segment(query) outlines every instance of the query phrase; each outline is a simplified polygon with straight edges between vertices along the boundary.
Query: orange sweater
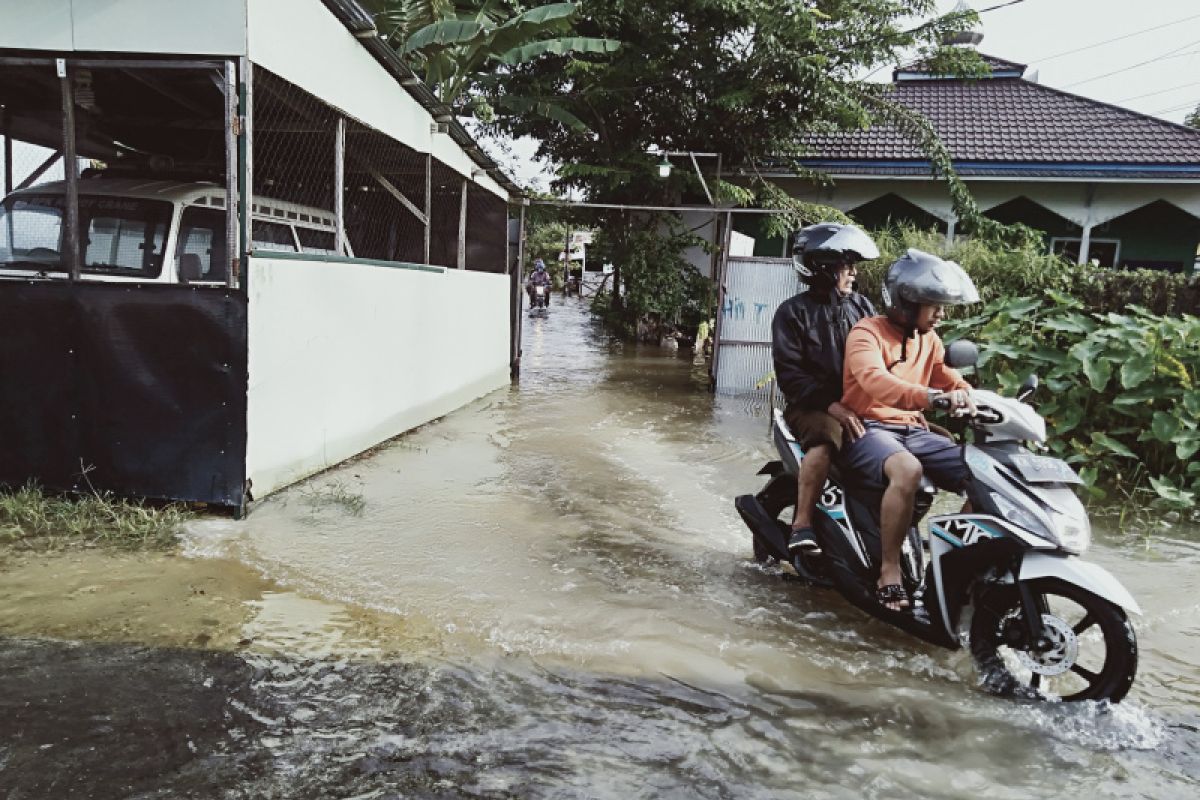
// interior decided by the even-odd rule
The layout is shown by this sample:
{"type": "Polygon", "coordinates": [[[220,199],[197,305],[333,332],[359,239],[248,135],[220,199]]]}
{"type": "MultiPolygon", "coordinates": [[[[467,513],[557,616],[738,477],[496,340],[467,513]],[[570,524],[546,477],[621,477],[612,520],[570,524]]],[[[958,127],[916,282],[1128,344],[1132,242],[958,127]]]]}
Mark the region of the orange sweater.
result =
{"type": "Polygon", "coordinates": [[[944,346],[933,330],[923,335],[915,335],[908,341],[905,361],[899,362],[903,345],[901,330],[883,315],[862,319],[849,333],[846,344],[842,403],[862,418],[886,423],[924,425],[921,410],[928,407],[928,387],[944,391],[969,387],[958,372],[944,364],[944,346]]]}

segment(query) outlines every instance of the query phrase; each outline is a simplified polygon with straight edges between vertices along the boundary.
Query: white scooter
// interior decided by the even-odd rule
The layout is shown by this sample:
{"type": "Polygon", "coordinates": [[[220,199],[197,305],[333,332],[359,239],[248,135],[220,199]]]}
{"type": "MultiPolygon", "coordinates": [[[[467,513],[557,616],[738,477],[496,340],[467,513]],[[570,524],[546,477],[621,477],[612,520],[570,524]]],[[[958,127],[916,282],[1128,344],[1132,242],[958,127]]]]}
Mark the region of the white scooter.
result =
{"type": "MultiPolygon", "coordinates": [[[[928,544],[924,544],[916,526],[929,509],[937,490],[923,482],[903,551],[903,583],[915,602],[911,610],[893,611],[879,604],[874,595],[880,557],[879,506],[885,487],[849,481],[832,471],[813,520],[820,553],[790,559],[787,543],[792,508],[796,501],[796,477],[802,452],[777,410],[772,431],[781,460],[768,463],[759,473],[772,476],[761,492],[736,498],[735,505],[754,536],[754,557],[792,563],[799,578],[810,585],[835,588],[857,607],[924,640],[956,650],[964,645],[960,632],[964,609],[970,609],[969,647],[986,688],[998,694],[1066,700],[1121,700],[1131,688],[1137,665],[1137,643],[1126,612],[1141,613],[1135,599],[1109,572],[1080,558],[1090,543],[1091,531],[1087,513],[1072,487],[1082,481],[1065,461],[1031,452],[1046,441],[1045,422],[1025,400],[1038,387],[1034,375],[1014,400],[985,390],[973,390],[978,415],[963,419],[959,439],[971,479],[967,493],[972,511],[930,517],[928,544]]],[[[960,367],[974,365],[978,353],[973,343],[961,341],[948,346],[946,363],[960,367]]]]}

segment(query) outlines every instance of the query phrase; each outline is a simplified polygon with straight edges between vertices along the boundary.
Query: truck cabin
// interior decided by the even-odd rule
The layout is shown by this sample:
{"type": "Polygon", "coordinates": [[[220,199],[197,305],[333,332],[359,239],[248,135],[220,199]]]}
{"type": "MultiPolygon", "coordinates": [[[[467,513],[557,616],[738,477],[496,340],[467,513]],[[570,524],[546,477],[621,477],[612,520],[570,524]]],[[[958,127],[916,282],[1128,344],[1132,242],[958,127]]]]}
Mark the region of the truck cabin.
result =
{"type": "MultiPolygon", "coordinates": [[[[104,177],[79,180],[80,272],[85,279],[108,282],[225,285],[228,279],[226,192],[218,183],[104,177]]],[[[0,279],[68,279],[62,256],[63,217],[66,204],[66,184],[60,180],[17,190],[5,198],[0,209],[0,279]]],[[[251,213],[251,238],[253,251],[304,253],[353,256],[347,243],[340,252],[336,243],[336,223],[333,212],[256,196],[251,213]]]]}

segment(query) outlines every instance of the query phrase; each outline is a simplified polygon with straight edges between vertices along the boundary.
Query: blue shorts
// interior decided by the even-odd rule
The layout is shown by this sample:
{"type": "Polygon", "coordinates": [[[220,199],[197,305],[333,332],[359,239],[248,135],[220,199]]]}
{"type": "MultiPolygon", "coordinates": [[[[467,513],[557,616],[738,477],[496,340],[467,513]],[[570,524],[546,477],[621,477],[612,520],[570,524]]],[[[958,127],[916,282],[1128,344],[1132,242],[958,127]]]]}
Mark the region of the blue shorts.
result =
{"type": "Polygon", "coordinates": [[[884,462],[895,453],[906,451],[911,452],[920,461],[925,476],[938,487],[944,490],[957,492],[964,489],[970,474],[963,459],[961,446],[945,436],[919,426],[887,425],[873,421],[863,421],[867,431],[863,436],[844,445],[841,451],[842,465],[846,470],[867,481],[886,486],[888,481],[884,473],[884,462]]]}

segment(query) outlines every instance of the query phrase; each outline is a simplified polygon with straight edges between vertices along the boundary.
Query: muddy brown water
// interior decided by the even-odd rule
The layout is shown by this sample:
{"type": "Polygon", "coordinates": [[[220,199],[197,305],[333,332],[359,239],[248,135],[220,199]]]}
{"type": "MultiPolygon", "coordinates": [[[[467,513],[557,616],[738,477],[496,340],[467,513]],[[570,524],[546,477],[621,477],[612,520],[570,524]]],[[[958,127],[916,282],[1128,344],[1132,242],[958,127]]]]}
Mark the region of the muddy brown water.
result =
{"type": "Polygon", "coordinates": [[[1146,610],[1135,622],[1142,655],[1130,699],[1118,706],[1026,704],[982,694],[966,654],[934,649],[866,618],[835,597],[781,581],[777,570],[756,565],[732,499],[760,484],[754,473],[772,455],[761,410],[706,394],[704,371],[682,353],[610,342],[573,301],[526,323],[522,385],[494,393],[373,453],[257,504],[245,521],[205,519],[188,528],[182,556],[118,556],[89,552],[6,558],[0,573],[0,793],[4,797],[317,797],[722,798],[1195,797],[1200,788],[1200,534],[1177,528],[1141,535],[1101,528],[1088,557],[1117,574],[1146,610]]]}

